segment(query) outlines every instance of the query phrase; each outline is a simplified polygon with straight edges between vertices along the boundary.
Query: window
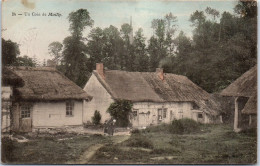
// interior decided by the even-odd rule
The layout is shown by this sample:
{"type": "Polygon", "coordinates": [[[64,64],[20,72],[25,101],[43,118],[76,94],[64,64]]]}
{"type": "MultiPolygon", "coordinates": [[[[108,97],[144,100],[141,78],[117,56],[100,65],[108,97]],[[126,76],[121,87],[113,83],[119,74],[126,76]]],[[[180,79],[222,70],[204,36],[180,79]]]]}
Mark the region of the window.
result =
{"type": "Polygon", "coordinates": [[[138,110],[136,109],[134,109],[132,113],[132,114],[135,118],[137,115],[138,110]]]}
{"type": "Polygon", "coordinates": [[[132,114],[133,120],[138,120],[138,109],[133,109],[132,114]]]}
{"type": "Polygon", "coordinates": [[[74,106],[74,102],[70,101],[71,102],[66,102],[66,116],[73,116],[74,106]]]}
{"type": "Polygon", "coordinates": [[[162,119],[167,117],[167,108],[162,108],[164,109],[158,109],[158,119],[161,120],[162,120],[162,119]]]}
{"type": "Polygon", "coordinates": [[[182,119],[183,117],[183,110],[181,110],[177,113],[179,113],[179,118],[182,119]]]}
{"type": "Polygon", "coordinates": [[[198,113],[198,118],[203,118],[203,117],[202,113],[198,113]]]}
{"type": "Polygon", "coordinates": [[[163,109],[163,118],[166,118],[167,116],[167,109],[165,109],[167,108],[163,109]]]}
{"type": "Polygon", "coordinates": [[[192,108],[194,110],[198,110],[199,108],[199,106],[197,104],[193,103],[192,108]]]}
{"type": "Polygon", "coordinates": [[[21,118],[30,118],[31,108],[33,108],[29,105],[24,105],[22,106],[21,107],[21,118]]]}

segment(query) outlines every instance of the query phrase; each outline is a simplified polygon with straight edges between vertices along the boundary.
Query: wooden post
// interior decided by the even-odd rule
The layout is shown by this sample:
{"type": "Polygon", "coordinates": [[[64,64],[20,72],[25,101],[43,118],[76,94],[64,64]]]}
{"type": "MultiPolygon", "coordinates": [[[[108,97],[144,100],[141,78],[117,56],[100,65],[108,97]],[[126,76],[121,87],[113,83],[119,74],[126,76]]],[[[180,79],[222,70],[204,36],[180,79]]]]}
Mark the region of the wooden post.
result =
{"type": "Polygon", "coordinates": [[[223,123],[222,115],[220,115],[220,123],[223,123]]]}
{"type": "Polygon", "coordinates": [[[252,117],[253,116],[249,115],[249,127],[252,123],[252,117]]]}
{"type": "Polygon", "coordinates": [[[235,106],[234,121],[234,130],[235,132],[239,132],[240,130],[238,127],[238,97],[235,97],[235,106]]]}

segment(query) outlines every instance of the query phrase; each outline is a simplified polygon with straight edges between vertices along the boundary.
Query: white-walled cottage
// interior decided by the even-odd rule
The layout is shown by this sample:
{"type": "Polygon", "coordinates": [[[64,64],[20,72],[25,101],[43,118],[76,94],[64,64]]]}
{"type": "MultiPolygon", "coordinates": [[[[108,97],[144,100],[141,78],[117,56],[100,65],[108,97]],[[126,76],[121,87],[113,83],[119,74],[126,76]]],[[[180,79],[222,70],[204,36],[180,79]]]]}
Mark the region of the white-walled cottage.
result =
{"type": "Polygon", "coordinates": [[[23,80],[24,84],[23,86],[14,88],[13,92],[12,113],[11,121],[12,123],[12,130],[22,132],[29,132],[37,129],[46,128],[59,128],[69,126],[78,126],[83,125],[83,108],[83,101],[88,101],[92,98],[82,89],[55,69],[48,67],[39,67],[35,68],[29,67],[9,67],[8,70],[9,70],[18,76],[23,80]]]}
{"type": "Polygon", "coordinates": [[[206,91],[196,85],[185,76],[167,73],[163,73],[163,69],[158,68],[155,72],[131,72],[115,70],[104,70],[103,63],[96,64],[96,70],[93,71],[92,75],[86,84],[84,89],[89,95],[93,96],[93,99],[85,104],[84,123],[91,123],[91,118],[96,110],[100,112],[102,116],[101,123],[103,123],[110,118],[110,114],[106,112],[111,103],[118,99],[128,100],[133,102],[133,107],[130,119],[133,127],[141,127],[163,123],[163,122],[168,123],[175,119],[188,118],[204,123],[210,123],[220,121],[218,114],[218,105],[206,91]]]}

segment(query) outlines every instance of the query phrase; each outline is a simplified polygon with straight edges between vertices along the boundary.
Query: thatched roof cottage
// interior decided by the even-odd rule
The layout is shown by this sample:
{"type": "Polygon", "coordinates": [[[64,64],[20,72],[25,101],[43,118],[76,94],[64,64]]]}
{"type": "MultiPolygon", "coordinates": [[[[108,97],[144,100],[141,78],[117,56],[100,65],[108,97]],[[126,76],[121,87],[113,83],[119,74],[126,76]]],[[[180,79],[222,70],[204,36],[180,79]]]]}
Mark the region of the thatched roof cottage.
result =
{"type": "Polygon", "coordinates": [[[52,128],[68,126],[72,126],[83,125],[83,101],[87,101],[92,100],[90,96],[78,86],[55,69],[48,67],[38,67],[34,68],[30,67],[9,67],[5,69],[17,76],[23,81],[24,85],[20,87],[15,87],[13,91],[13,95],[14,97],[12,107],[12,128],[14,131],[27,132],[31,131],[35,129],[44,128],[52,128]]]}
{"type": "Polygon", "coordinates": [[[84,122],[90,122],[95,110],[99,111],[102,116],[101,122],[103,122],[111,117],[106,111],[110,104],[119,99],[122,100],[128,100],[133,102],[132,119],[129,119],[134,127],[141,127],[158,124],[163,122],[167,123],[175,119],[186,118],[190,118],[203,123],[211,123],[219,120],[218,116],[219,114],[218,103],[214,101],[208,93],[188,79],[187,77],[175,74],[163,73],[163,69],[158,68],[155,72],[131,72],[115,70],[104,70],[102,63],[99,63],[83,89],[94,98],[86,104],[88,116],[84,117],[84,122]]]}
{"type": "Polygon", "coordinates": [[[235,104],[234,123],[234,130],[240,132],[241,128],[248,127],[256,127],[257,123],[257,66],[255,66],[252,68],[237,79],[231,84],[221,92],[221,95],[226,96],[231,96],[235,97],[235,104]]]}

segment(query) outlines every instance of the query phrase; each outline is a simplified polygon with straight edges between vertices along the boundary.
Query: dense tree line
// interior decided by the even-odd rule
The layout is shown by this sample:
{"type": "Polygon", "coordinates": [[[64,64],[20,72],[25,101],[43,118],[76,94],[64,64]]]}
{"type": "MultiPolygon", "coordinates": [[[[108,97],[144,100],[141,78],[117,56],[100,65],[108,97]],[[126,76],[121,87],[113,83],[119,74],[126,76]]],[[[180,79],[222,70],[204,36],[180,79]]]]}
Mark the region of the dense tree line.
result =
{"type": "MultiPolygon", "coordinates": [[[[62,43],[56,42],[49,43],[49,52],[53,59],[58,64],[57,68],[69,78],[80,86],[84,86],[86,82],[95,68],[96,63],[103,62],[105,67],[109,69],[125,70],[130,71],[142,71],[154,72],[157,67],[163,67],[165,72],[184,75],[209,92],[215,92],[224,88],[246,71],[256,64],[257,54],[257,3],[253,1],[240,1],[234,8],[234,13],[225,12],[221,13],[215,9],[209,7],[204,11],[194,11],[189,18],[193,28],[192,37],[188,37],[182,30],[177,35],[177,17],[170,13],[166,14],[163,18],[156,18],[150,23],[154,34],[148,39],[145,37],[141,28],[133,33],[133,40],[131,40],[132,27],[127,23],[123,24],[119,29],[112,25],[103,29],[99,27],[90,29],[90,33],[86,36],[82,35],[84,30],[93,26],[94,22],[91,18],[87,9],[80,9],[69,14],[68,18],[70,25],[69,30],[72,34],[65,38],[62,43]]],[[[8,63],[9,59],[3,60],[3,63],[8,63]]]]}

